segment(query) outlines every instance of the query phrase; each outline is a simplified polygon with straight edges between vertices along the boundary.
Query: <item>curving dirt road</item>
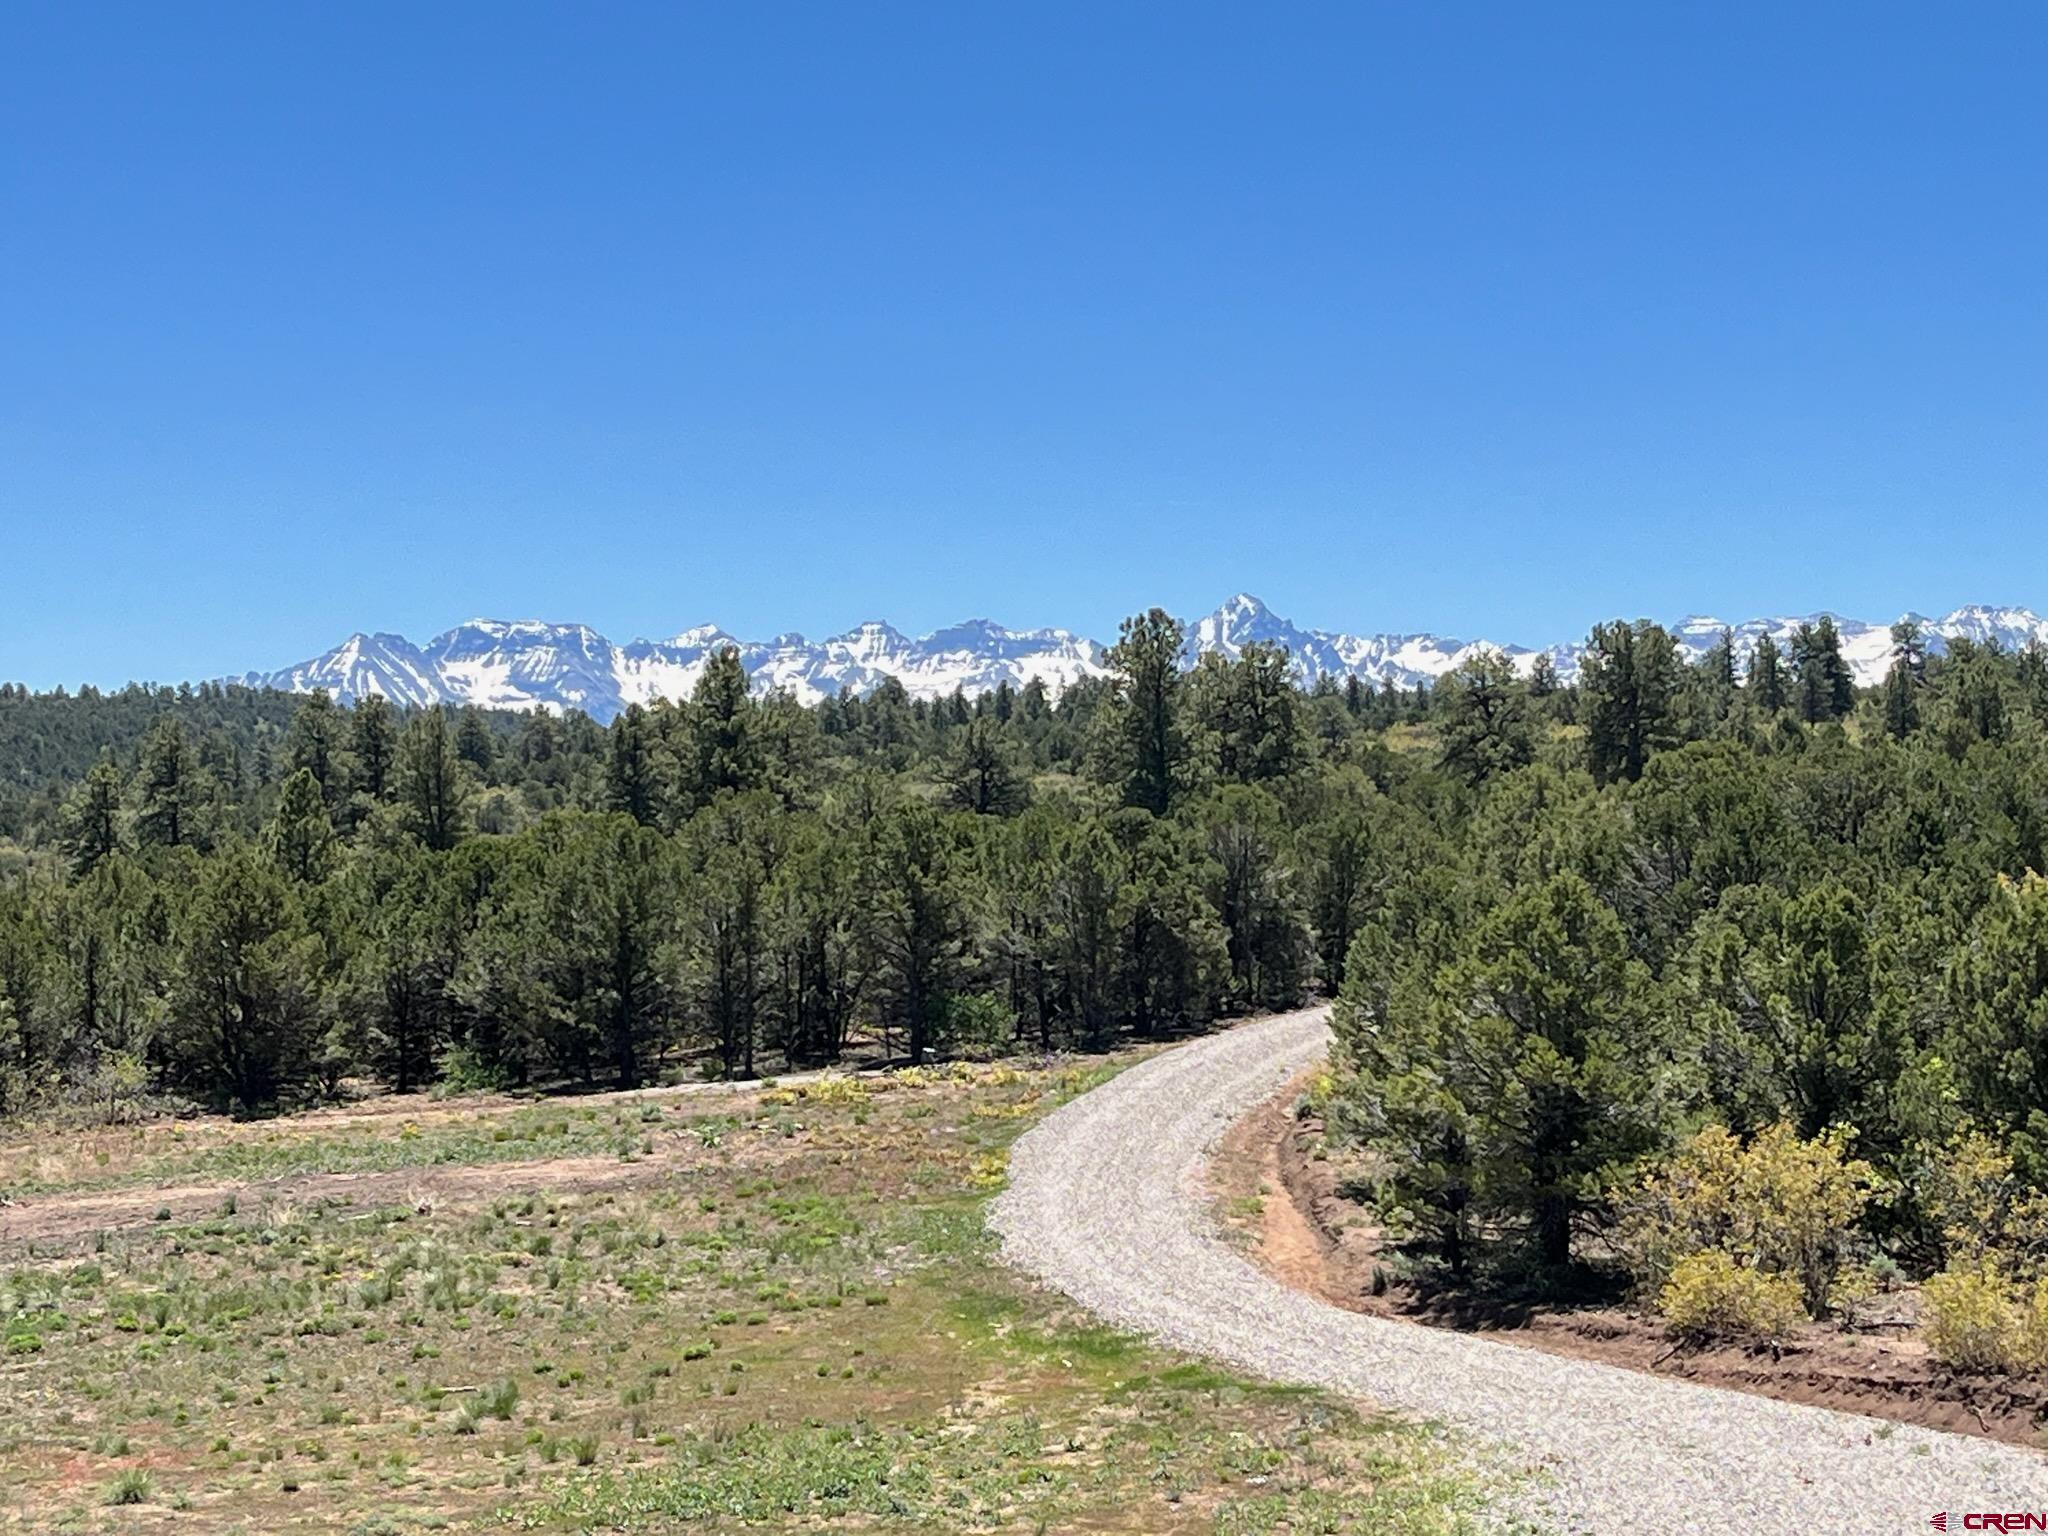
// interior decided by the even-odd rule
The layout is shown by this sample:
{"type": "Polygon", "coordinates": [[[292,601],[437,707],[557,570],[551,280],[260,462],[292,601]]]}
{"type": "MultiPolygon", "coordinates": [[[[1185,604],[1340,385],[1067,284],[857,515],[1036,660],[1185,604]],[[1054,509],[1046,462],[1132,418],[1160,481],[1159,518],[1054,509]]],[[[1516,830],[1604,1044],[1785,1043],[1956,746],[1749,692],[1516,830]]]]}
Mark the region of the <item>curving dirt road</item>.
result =
{"type": "Polygon", "coordinates": [[[1223,1130],[1315,1060],[1327,1043],[1327,1010],[1309,1010],[1233,1029],[1153,1057],[1059,1110],[1015,1145],[1009,1185],[990,1216],[1008,1258],[1110,1321],[1269,1379],[1319,1386],[1462,1429],[1532,1475],[1503,1477],[1502,1512],[1569,1532],[1925,1532],[1935,1512],[1950,1511],[1950,1529],[1963,1529],[1966,1511],[2048,1511],[2048,1459],[2027,1450],[1691,1384],[1345,1311],[1283,1287],[1223,1244],[1209,1214],[1202,1163],[1223,1130]]]}

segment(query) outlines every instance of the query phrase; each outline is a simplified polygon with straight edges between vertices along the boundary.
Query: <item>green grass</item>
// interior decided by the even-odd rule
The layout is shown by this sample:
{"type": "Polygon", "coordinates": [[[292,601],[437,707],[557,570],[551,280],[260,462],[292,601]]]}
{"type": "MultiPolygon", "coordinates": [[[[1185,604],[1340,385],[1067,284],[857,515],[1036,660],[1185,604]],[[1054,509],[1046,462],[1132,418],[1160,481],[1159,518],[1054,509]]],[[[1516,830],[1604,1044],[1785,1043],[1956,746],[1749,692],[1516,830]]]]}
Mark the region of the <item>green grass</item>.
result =
{"type": "MultiPolygon", "coordinates": [[[[186,1531],[703,1529],[1379,1531],[1464,1530],[1477,1495],[1447,1446],[1423,1431],[1374,1421],[1318,1395],[1256,1385],[1105,1328],[1029,1287],[996,1262],[982,1216],[1012,1138],[1099,1073],[925,1073],[887,1089],[773,1090],[730,1105],[711,1138],[671,1109],[662,1127],[620,1110],[657,1148],[591,1184],[434,1190],[402,1202],[210,1200],[203,1221],[133,1222],[85,1253],[0,1252],[0,1309],[10,1353],[0,1356],[0,1506],[31,1529],[120,1530],[108,1500],[130,1488],[186,1531]]],[[[355,1137],[207,1124],[185,1126],[174,1151],[184,1176],[204,1167],[356,1168],[374,1158],[503,1163],[500,1149],[619,1135],[619,1117],[541,1105],[445,1120],[382,1152],[355,1137]]],[[[85,1183],[106,1173],[83,1146],[51,1175],[85,1183]]]]}

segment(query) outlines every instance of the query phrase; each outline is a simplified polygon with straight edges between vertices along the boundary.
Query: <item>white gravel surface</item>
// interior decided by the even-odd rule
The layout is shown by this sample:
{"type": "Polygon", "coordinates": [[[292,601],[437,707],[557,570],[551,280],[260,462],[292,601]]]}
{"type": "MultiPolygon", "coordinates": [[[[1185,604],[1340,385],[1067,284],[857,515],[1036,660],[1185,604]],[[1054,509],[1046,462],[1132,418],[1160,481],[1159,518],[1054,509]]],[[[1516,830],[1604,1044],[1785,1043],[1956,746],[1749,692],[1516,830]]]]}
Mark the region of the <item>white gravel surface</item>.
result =
{"type": "Polygon", "coordinates": [[[1533,1518],[1554,1531],[1924,1533],[1936,1511],[1949,1511],[1952,1530],[1968,1511],[2048,1511],[2048,1459],[2028,1450],[1741,1394],[1341,1310],[1277,1283],[1223,1243],[1205,1196],[1205,1155],[1232,1121],[1262,1103],[1325,1050],[1327,1010],[1312,1010],[1253,1023],[1192,1042],[1139,1064],[1059,1110],[1015,1145],[1008,1186],[990,1216],[1009,1259],[1111,1322],[1268,1379],[1314,1385],[1465,1430],[1488,1464],[1529,1468],[1529,1477],[1504,1477],[1503,1518],[1533,1518]]]}

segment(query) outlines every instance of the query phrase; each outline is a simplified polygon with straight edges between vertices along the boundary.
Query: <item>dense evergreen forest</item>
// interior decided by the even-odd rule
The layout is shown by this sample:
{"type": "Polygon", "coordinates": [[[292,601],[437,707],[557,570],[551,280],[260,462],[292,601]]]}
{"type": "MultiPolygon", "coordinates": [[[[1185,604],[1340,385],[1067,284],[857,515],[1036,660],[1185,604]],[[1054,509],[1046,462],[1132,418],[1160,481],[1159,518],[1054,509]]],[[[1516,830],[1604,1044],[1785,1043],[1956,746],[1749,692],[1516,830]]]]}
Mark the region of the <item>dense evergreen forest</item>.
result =
{"type": "Polygon", "coordinates": [[[1955,643],[1939,657],[1901,627],[1890,677],[1859,694],[1826,621],[1738,665],[1727,641],[1691,667],[1654,623],[1599,625],[1574,684],[1482,655],[1429,691],[1291,685],[1285,654],[1259,647],[1183,671],[1181,627],[1158,610],[1126,622],[1106,682],[918,703],[894,686],[813,706],[751,696],[735,655],[718,657],[687,701],[630,709],[606,730],[584,718],[355,706],[234,689],[0,696],[0,1108],[118,1111],[157,1095],[248,1110],[340,1092],[344,1086],[633,1084],[678,1069],[744,1075],[845,1057],[1107,1046],[1325,992],[1338,996],[1330,1117],[1379,1170],[1373,1195],[1423,1260],[1464,1276],[1512,1254],[1518,1274],[1565,1275],[1592,1250],[1629,1253],[1650,1283],[1706,1288],[1708,1306],[1829,1306],[1840,1275],[1868,1261],[1936,1263],[1965,1236],[1982,1251],[2048,1250],[2048,882],[2048,657],[1955,643]],[[1728,1189],[1768,1202],[1818,1201],[1836,1216],[1782,1251],[1728,1189]]]}

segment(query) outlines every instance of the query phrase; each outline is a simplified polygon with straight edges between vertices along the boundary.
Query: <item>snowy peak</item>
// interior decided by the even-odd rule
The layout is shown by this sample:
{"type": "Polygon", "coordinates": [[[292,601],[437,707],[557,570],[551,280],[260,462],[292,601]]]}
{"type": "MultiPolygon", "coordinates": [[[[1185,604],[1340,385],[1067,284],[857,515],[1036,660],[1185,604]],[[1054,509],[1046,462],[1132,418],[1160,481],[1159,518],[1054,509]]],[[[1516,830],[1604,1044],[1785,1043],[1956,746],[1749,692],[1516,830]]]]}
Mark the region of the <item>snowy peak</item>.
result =
{"type": "Polygon", "coordinates": [[[357,632],[331,651],[279,673],[246,675],[241,682],[295,692],[310,692],[321,688],[338,697],[350,700],[378,696],[408,707],[436,703],[442,696],[437,670],[420,649],[402,636],[387,633],[367,634],[357,632]]]}
{"type": "MultiPolygon", "coordinates": [[[[1053,694],[1108,672],[1103,645],[1057,628],[1013,629],[977,617],[914,639],[879,619],[816,643],[791,630],[767,642],[745,641],[710,623],[684,629],[667,640],[615,644],[586,625],[479,618],[454,627],[421,648],[399,635],[357,633],[324,655],[275,672],[246,674],[239,682],[301,692],[320,688],[346,700],[378,695],[407,706],[447,703],[506,708],[578,709],[606,722],[629,705],[688,698],[712,657],[731,646],[758,693],[780,689],[809,704],[845,691],[864,695],[892,677],[914,698],[976,695],[1006,684],[1020,690],[1036,678],[1053,694]]],[[[1585,646],[1575,641],[1534,648],[1424,633],[1348,633],[1300,627],[1242,591],[1187,626],[1183,663],[1191,667],[1207,653],[1235,659],[1253,642],[1282,645],[1303,685],[1349,678],[1407,688],[1432,682],[1482,652],[1504,655],[1524,676],[1546,655],[1562,680],[1576,678],[1585,646]]],[[[1952,639],[2016,649],[2048,642],[2048,623],[2026,607],[1967,605],[1937,619],[1904,615],[1921,626],[1929,651],[1939,654],[1952,639]]],[[[1726,622],[1708,615],[1689,615],[1671,627],[1683,655],[1696,662],[1727,635],[1742,669],[1765,634],[1786,651],[1801,625],[1819,622],[1818,614],[1726,622]]],[[[1881,681],[1894,655],[1890,625],[1830,615],[1859,684],[1881,681]]]]}
{"type": "Polygon", "coordinates": [[[1919,620],[1925,630],[1944,639],[1966,639],[1978,644],[1996,644],[2007,650],[2021,650],[2034,643],[2048,644],[2048,623],[2027,608],[1965,605],[1935,621],[1919,620]]]}
{"type": "Polygon", "coordinates": [[[1484,640],[1467,641],[1424,634],[1379,634],[1362,636],[1298,628],[1251,594],[1240,593],[1188,628],[1186,655],[1190,665],[1203,654],[1215,653],[1234,660],[1253,642],[1285,646],[1300,680],[1310,687],[1326,677],[1339,679],[1355,675],[1378,684],[1387,681],[1410,688],[1439,677],[1482,649],[1506,655],[1525,671],[1533,662],[1533,652],[1484,640]]]}

